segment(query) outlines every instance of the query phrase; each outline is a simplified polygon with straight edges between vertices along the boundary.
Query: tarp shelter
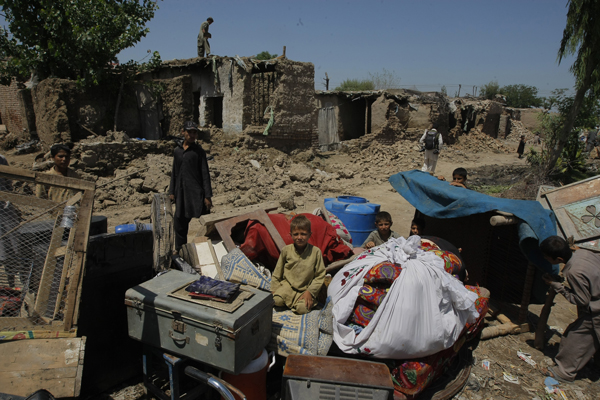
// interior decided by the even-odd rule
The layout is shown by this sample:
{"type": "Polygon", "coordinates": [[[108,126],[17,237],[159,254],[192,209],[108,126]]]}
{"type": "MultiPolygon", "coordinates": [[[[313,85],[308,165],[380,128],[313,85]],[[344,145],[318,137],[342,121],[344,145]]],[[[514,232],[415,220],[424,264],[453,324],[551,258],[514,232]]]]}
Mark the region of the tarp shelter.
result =
{"type": "Polygon", "coordinates": [[[425,172],[413,170],[398,173],[390,177],[389,181],[396,191],[426,217],[426,225],[425,234],[442,237],[462,249],[462,255],[470,276],[470,284],[478,283],[489,289],[493,298],[503,301],[516,302],[521,301],[528,262],[538,267],[536,273],[531,300],[543,302],[547,288],[540,276],[545,272],[558,274],[559,269],[544,260],[538,246],[541,241],[548,237],[556,234],[556,221],[553,211],[544,209],[537,201],[516,200],[497,198],[467,189],[453,186],[425,172]],[[519,224],[495,227],[490,225],[490,218],[498,211],[511,213],[520,220],[519,224]]]}

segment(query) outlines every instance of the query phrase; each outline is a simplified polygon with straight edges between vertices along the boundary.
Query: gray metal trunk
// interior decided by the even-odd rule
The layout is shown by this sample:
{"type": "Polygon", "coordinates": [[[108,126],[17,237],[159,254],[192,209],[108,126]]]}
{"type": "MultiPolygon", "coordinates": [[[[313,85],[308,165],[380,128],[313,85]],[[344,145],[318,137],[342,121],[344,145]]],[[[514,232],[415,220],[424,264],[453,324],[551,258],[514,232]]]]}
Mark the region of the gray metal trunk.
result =
{"type": "Polygon", "coordinates": [[[152,346],[211,365],[229,373],[237,374],[243,370],[254,357],[258,355],[270,340],[273,304],[272,294],[250,287],[244,287],[254,294],[233,312],[227,312],[174,297],[170,294],[182,287],[196,280],[198,276],[190,275],[179,271],[171,270],[163,274],[128,290],[125,296],[127,308],[129,336],[152,346]]]}

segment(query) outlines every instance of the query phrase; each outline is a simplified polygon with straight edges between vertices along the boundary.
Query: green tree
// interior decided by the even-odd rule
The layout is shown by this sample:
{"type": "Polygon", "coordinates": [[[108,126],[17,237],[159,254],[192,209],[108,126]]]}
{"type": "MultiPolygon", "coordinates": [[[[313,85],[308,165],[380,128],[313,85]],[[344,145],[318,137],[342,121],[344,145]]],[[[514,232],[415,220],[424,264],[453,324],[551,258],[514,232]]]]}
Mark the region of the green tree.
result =
{"type": "Polygon", "coordinates": [[[520,84],[508,85],[501,88],[499,93],[505,95],[507,106],[517,108],[540,107],[543,101],[537,96],[538,91],[537,87],[520,84]]]}
{"type": "Polygon", "coordinates": [[[375,84],[370,80],[347,79],[342,82],[340,86],[336,87],[335,90],[340,91],[364,91],[375,90],[375,84]]]}
{"type": "Polygon", "coordinates": [[[556,148],[567,119],[574,105],[575,97],[566,95],[567,89],[556,89],[548,99],[558,112],[546,112],[540,115],[541,129],[544,139],[544,145],[541,153],[531,150],[528,156],[528,161],[535,166],[541,166],[543,171],[552,170],[552,176],[566,183],[576,179],[586,178],[586,162],[583,143],[579,141],[579,134],[582,129],[591,128],[597,125],[600,120],[600,102],[592,96],[587,96],[582,103],[577,114],[574,125],[577,127],[568,137],[557,160],[552,161],[552,150],[556,148]],[[552,168],[548,168],[551,163],[552,168]]]}
{"type": "Polygon", "coordinates": [[[256,59],[261,60],[270,60],[275,58],[279,55],[275,54],[271,54],[267,51],[263,51],[256,56],[256,59]]]}
{"type": "Polygon", "coordinates": [[[547,168],[552,171],[556,164],[571,136],[578,116],[587,94],[600,97],[600,54],[598,50],[600,46],[600,2],[596,0],[568,0],[567,21],[558,53],[558,64],[567,55],[576,54],[576,58],[570,70],[576,76],[576,92],[572,106],[566,116],[561,130],[557,138],[557,143],[552,152],[547,168]]]}
{"type": "Polygon", "coordinates": [[[110,63],[116,63],[118,53],[140,41],[150,31],[144,25],[153,18],[157,7],[157,0],[0,0],[0,6],[8,26],[8,30],[0,29],[0,83],[8,85],[13,77],[27,78],[34,71],[40,79],[51,77],[75,79],[84,84],[98,84],[110,63]]]}
{"type": "Polygon", "coordinates": [[[400,79],[397,75],[395,71],[391,71],[384,68],[382,68],[382,72],[369,73],[369,77],[374,86],[374,90],[378,90],[395,89],[399,87],[400,83],[400,79]]]}
{"type": "Polygon", "coordinates": [[[443,85],[440,90],[440,93],[445,96],[447,96],[447,89],[445,85],[443,85]]]}
{"type": "Polygon", "coordinates": [[[491,100],[495,98],[496,94],[500,94],[500,87],[497,81],[493,80],[488,83],[484,85],[481,86],[480,93],[480,97],[483,97],[491,100]]]}

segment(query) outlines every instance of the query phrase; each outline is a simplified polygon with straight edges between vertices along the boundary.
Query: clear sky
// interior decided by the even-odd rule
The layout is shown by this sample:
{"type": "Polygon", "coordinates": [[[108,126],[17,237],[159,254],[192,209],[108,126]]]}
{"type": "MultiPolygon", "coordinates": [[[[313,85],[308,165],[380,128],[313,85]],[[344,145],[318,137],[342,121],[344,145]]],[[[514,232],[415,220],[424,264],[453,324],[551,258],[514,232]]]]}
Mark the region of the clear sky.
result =
{"type": "Polygon", "coordinates": [[[566,0],[411,0],[344,1],[284,0],[275,1],[211,0],[161,0],[155,17],[148,25],[150,32],[136,47],[124,50],[119,56],[119,61],[140,60],[146,56],[148,50],[159,51],[163,60],[195,57],[198,31],[201,23],[210,15],[215,19],[210,28],[212,53],[221,56],[252,56],[264,51],[281,55],[283,46],[287,46],[286,54],[289,59],[314,63],[316,88],[321,90],[325,71],[329,75],[331,89],[347,78],[365,79],[384,68],[396,72],[402,87],[428,91],[437,90],[445,84],[449,95],[454,95],[462,83],[461,93],[472,92],[472,88],[496,80],[500,85],[523,84],[537,86],[540,96],[548,96],[554,88],[573,88],[574,79],[569,70],[574,58],[570,57],[557,64],[557,53],[566,20],[566,0]]]}

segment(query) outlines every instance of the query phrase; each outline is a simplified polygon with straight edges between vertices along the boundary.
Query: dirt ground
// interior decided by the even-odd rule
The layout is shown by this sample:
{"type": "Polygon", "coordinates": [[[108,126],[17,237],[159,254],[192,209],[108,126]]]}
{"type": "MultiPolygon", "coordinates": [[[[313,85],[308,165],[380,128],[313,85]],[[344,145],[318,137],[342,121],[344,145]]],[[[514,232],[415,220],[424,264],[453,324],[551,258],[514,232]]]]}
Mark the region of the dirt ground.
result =
{"type": "MultiPolygon", "coordinates": [[[[214,212],[263,201],[280,201],[280,211],[311,212],[322,204],[325,198],[343,195],[360,196],[381,205],[381,209],[390,212],[394,221],[393,229],[401,235],[407,234],[415,209],[395,191],[387,181],[389,176],[399,171],[420,168],[423,154],[418,152],[414,143],[403,142],[390,147],[357,143],[339,151],[319,154],[309,151],[293,153],[289,156],[270,148],[254,148],[246,143],[223,143],[213,140],[203,145],[215,160],[209,162],[215,190],[214,201],[214,212]],[[253,167],[248,160],[257,160],[261,168],[253,167]]],[[[561,336],[568,324],[576,318],[576,308],[558,295],[549,320],[548,343],[543,353],[533,347],[533,333],[501,337],[479,342],[474,351],[472,374],[467,385],[455,398],[464,399],[559,399],[561,395],[544,393],[544,377],[539,369],[552,364],[552,358],[557,352],[561,336]],[[531,366],[517,357],[518,350],[530,354],[537,366],[531,366]],[[505,381],[503,372],[519,378],[518,384],[505,381]],[[489,371],[482,368],[482,361],[489,361],[489,371]]],[[[460,142],[443,150],[435,173],[450,178],[454,167],[465,167],[469,172],[468,184],[473,187],[493,194],[507,191],[523,179],[527,172],[526,159],[517,159],[515,140],[491,141],[485,146],[478,145],[475,137],[471,143],[460,142]]],[[[108,186],[97,194],[94,213],[108,217],[109,232],[113,232],[116,225],[140,220],[148,223],[150,216],[150,196],[161,187],[156,185],[151,190],[143,189],[150,177],[164,183],[170,168],[170,155],[166,154],[137,161],[116,171],[113,176],[91,177],[99,183],[106,182],[144,165],[154,168],[152,174],[136,175],[108,186]]],[[[561,385],[567,399],[591,400],[600,398],[600,369],[591,362],[581,373],[575,384],[561,385]]],[[[100,396],[104,398],[131,400],[144,396],[139,382],[100,396]]],[[[35,154],[17,155],[8,153],[7,158],[11,165],[30,168],[35,154]]],[[[541,305],[530,305],[528,320],[535,329],[541,305]]],[[[195,219],[190,226],[190,240],[200,229],[199,222],[195,219]]],[[[519,305],[505,305],[507,314],[517,309],[519,305]]]]}

